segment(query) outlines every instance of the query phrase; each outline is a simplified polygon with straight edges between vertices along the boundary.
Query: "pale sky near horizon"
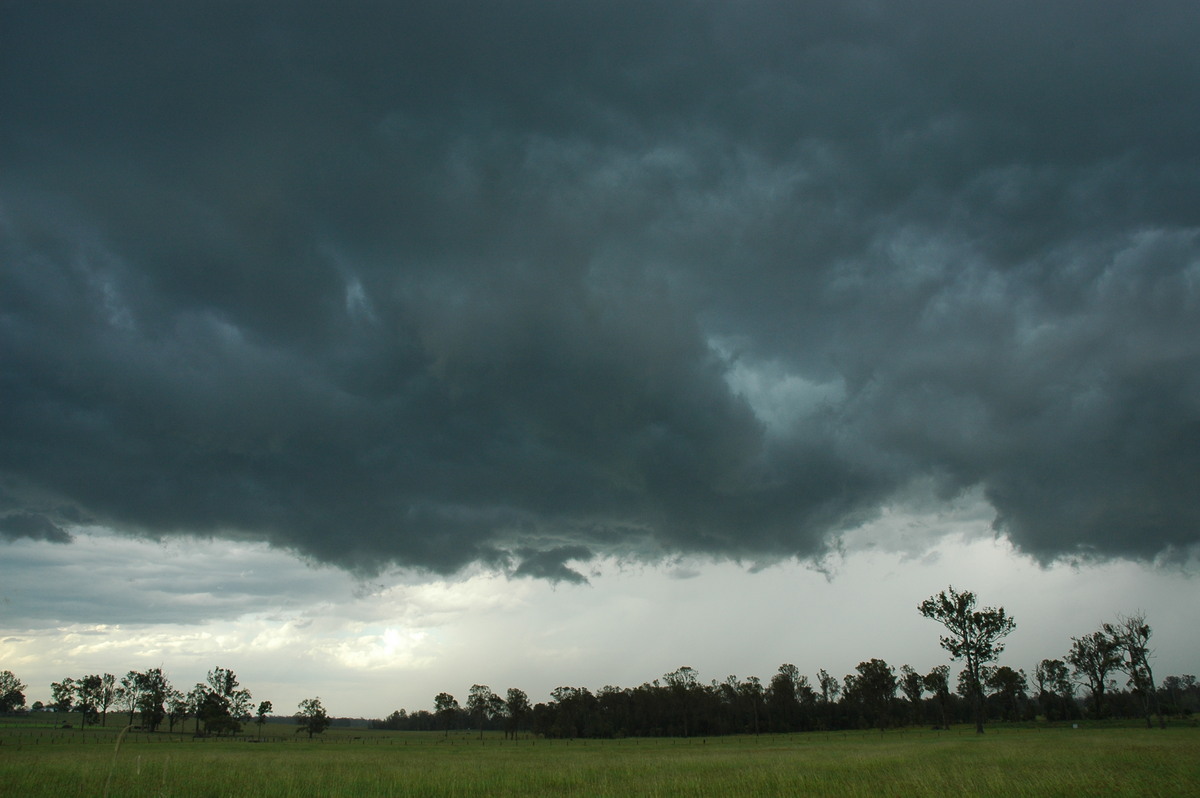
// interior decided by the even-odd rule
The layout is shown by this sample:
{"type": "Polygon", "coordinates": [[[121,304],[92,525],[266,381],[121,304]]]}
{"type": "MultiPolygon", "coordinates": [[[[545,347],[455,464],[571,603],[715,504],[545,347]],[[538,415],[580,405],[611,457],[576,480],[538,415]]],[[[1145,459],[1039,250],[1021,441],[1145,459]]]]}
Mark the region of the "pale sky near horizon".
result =
{"type": "Polygon", "coordinates": [[[555,686],[636,686],[686,663],[707,680],[772,673],[783,662],[840,676],[871,656],[924,669],[945,660],[915,604],[951,583],[1011,610],[1019,623],[1004,661],[1027,670],[1118,613],[1147,612],[1163,675],[1199,671],[1200,408],[1200,7],[1192,2],[1025,2],[706,2],[698,0],[360,2],[130,3],[11,0],[0,5],[0,662],[45,701],[50,679],[161,666],[184,687],[221,664],[282,711],[316,693],[340,716],[430,707],[435,692],[519,686],[540,700],[555,686]]]}
{"type": "MultiPolygon", "coordinates": [[[[6,628],[4,665],[29,683],[28,700],[49,702],[49,684],[68,675],[162,667],[175,685],[187,689],[215,666],[232,668],[257,700],[270,700],[282,715],[304,698],[320,696],[330,712],[343,717],[382,717],[396,709],[432,709],[434,695],[445,690],[463,701],[474,683],[487,684],[498,693],[519,686],[536,702],[548,700],[554,687],[635,687],[686,664],[697,669],[703,682],[758,675],[765,683],[784,662],[797,665],[813,684],[821,667],[839,679],[872,656],[925,671],[949,660],[937,643],[940,627],[918,616],[915,605],[950,582],[1011,613],[1018,623],[999,662],[1031,673],[1040,659],[1065,657],[1071,640],[1124,613],[1144,612],[1153,627],[1156,677],[1195,672],[1200,661],[1200,603],[1195,602],[1195,572],[1122,562],[1042,568],[997,539],[970,504],[938,517],[887,517],[878,523],[895,527],[894,548],[859,548],[825,559],[822,570],[792,561],[761,566],[689,558],[653,564],[607,560],[590,568],[588,585],[513,578],[479,568],[446,580],[395,573],[365,583],[334,567],[316,567],[257,543],[194,540],[138,541],[96,530],[76,535],[77,554],[27,541],[12,542],[3,602],[9,610],[30,613],[6,628]],[[47,625],[45,615],[72,605],[76,623],[47,625]]],[[[869,547],[878,530],[857,539],[869,547]]]]}

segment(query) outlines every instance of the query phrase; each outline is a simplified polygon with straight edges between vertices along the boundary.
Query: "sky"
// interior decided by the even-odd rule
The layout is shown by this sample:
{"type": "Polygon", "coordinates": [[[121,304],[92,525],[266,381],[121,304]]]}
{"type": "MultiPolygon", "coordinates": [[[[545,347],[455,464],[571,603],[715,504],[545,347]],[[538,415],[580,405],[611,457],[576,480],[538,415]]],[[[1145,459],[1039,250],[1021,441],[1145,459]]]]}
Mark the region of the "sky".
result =
{"type": "Polygon", "coordinates": [[[773,673],[784,662],[841,676],[872,656],[924,670],[946,660],[917,603],[951,584],[1009,610],[1018,623],[1002,662],[1027,670],[1120,613],[1146,612],[1162,675],[1200,670],[1200,80],[1200,8],[1191,2],[698,2],[300,2],[115,3],[0,0],[0,669],[12,669],[41,701],[61,677],[159,667],[186,688],[219,664],[279,710],[318,694],[333,715],[377,717],[482,683],[545,700],[554,686],[635,686],[687,664],[705,680],[773,673]]]}

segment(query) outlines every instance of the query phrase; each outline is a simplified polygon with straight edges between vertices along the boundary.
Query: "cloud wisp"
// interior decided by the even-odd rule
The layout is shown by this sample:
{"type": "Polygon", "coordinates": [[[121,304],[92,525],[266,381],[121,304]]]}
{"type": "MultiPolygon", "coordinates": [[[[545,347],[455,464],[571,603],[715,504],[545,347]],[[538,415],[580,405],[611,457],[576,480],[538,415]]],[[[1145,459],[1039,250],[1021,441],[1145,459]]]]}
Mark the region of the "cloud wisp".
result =
{"type": "Polygon", "coordinates": [[[229,15],[201,7],[28,5],[10,10],[0,40],[0,490],[0,536],[67,543],[73,525],[96,524],[145,536],[214,535],[261,541],[367,574],[399,564],[448,574],[474,562],[553,581],[584,581],[579,565],[598,557],[698,555],[757,560],[819,557],[896,502],[979,492],[1014,545],[1039,559],[1186,556],[1200,541],[1200,170],[1194,135],[1200,124],[1200,13],[1192,3],[1095,4],[1085,19],[1034,3],[924,4],[914,11],[841,3],[719,5],[659,0],[591,8],[549,3],[367,4],[337,15],[318,4],[247,4],[229,15]]]}

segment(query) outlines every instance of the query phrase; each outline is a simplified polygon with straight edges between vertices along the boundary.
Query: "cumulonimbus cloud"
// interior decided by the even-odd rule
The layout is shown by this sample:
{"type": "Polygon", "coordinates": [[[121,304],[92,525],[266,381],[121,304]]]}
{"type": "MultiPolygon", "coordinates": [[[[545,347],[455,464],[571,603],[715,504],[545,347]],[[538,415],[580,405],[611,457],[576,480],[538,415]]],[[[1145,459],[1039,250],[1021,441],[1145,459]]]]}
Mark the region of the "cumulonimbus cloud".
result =
{"type": "Polygon", "coordinates": [[[1013,543],[1035,556],[1156,557],[1196,547],[1200,514],[1192,483],[1200,468],[1200,177],[1193,138],[1200,110],[1193,4],[1097,4],[1086,20],[1022,3],[928,4],[915,12],[830,4],[639,2],[599,11],[541,3],[367,5],[337,16],[315,4],[252,4],[221,18],[202,8],[32,6],[12,11],[3,35],[5,114],[0,126],[0,486],[3,534],[63,541],[72,522],[139,532],[249,536],[348,567],[372,570],[393,563],[449,572],[475,560],[550,580],[583,578],[565,564],[606,552],[652,557],[679,552],[758,558],[815,556],[919,482],[945,493],[981,489],[1013,543]]]}

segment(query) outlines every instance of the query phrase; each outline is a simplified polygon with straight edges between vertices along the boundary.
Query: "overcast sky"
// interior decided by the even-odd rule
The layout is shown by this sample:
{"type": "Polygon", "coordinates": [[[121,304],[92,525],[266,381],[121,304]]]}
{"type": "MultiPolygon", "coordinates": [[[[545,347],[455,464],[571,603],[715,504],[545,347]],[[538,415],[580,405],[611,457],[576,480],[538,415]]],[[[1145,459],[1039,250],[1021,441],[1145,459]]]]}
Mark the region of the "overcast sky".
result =
{"type": "Polygon", "coordinates": [[[219,664],[284,711],[314,694],[336,715],[381,715],[480,683],[523,687],[539,701],[555,686],[632,686],[688,664],[706,679],[771,674],[783,661],[840,675],[871,656],[927,668],[945,659],[915,604],[950,583],[1010,609],[1019,623],[1005,660],[1028,671],[1120,612],[1147,611],[1163,675],[1200,670],[1200,490],[1200,7],[1193,2],[601,2],[117,3],[0,0],[0,662],[45,701],[52,678],[162,666],[185,687],[219,664]]]}

